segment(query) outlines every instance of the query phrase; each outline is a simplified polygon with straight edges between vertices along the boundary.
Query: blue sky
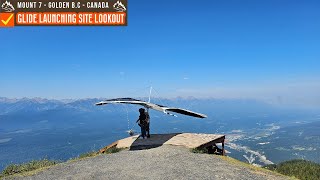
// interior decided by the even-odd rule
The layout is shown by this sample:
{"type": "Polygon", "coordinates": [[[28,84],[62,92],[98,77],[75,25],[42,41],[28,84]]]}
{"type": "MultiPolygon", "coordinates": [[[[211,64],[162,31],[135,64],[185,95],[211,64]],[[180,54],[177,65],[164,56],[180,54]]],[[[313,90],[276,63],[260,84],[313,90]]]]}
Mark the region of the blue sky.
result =
{"type": "Polygon", "coordinates": [[[190,1],[174,1],[164,0],[151,2],[144,0],[137,1],[129,0],[128,27],[17,27],[9,29],[0,28],[1,39],[0,48],[0,96],[7,97],[38,97],[62,99],[67,98],[106,97],[131,96],[131,93],[152,85],[165,97],[186,96],[226,98],[254,98],[269,101],[279,101],[291,104],[298,103],[309,106],[319,106],[320,99],[320,1],[269,0],[251,1],[226,0],[190,1]]]}

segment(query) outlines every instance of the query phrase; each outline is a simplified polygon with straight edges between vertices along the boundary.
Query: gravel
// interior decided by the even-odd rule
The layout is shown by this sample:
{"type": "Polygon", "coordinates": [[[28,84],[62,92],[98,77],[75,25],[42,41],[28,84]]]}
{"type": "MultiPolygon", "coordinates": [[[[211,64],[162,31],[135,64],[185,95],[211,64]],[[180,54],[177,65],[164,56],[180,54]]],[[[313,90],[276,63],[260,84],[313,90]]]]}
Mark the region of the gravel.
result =
{"type": "Polygon", "coordinates": [[[161,179],[229,179],[251,179],[255,180],[272,179],[290,179],[271,172],[258,170],[227,161],[215,155],[191,153],[188,149],[176,146],[165,145],[154,149],[130,151],[126,150],[114,154],[100,155],[95,157],[82,159],[77,161],[63,163],[55,166],[31,176],[23,177],[14,177],[14,179],[70,179],[119,179],[123,180],[130,179],[150,179],[154,180],[161,179]]]}

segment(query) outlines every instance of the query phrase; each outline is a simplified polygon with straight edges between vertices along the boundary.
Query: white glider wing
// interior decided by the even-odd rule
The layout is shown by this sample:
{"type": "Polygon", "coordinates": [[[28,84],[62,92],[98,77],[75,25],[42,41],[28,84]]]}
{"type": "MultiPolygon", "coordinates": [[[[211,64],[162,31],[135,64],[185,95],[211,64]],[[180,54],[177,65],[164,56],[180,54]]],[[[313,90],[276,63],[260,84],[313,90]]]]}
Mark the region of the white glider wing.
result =
{"type": "Polygon", "coordinates": [[[171,114],[171,112],[185,115],[200,118],[204,118],[208,117],[206,115],[195,112],[188,110],[185,109],[168,107],[160,105],[147,102],[131,98],[117,98],[115,99],[111,99],[103,101],[96,103],[96,105],[115,104],[119,103],[122,104],[131,104],[144,106],[146,108],[150,108],[155,110],[160,111],[166,114],[176,116],[173,114],[171,114]]]}

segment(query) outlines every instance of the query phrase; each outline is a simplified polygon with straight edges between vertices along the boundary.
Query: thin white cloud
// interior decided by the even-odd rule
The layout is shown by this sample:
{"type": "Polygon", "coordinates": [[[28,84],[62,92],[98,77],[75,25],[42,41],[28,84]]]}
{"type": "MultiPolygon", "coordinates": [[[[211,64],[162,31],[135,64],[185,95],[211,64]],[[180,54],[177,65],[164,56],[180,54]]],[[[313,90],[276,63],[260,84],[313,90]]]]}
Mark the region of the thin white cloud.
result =
{"type": "Polygon", "coordinates": [[[265,84],[262,82],[258,84],[248,84],[244,85],[224,86],[207,87],[189,88],[183,88],[175,90],[177,95],[185,97],[192,96],[203,98],[207,98],[211,97],[216,98],[230,98],[235,99],[239,98],[243,99],[247,98],[252,99],[262,100],[269,103],[276,105],[293,105],[309,107],[320,107],[320,81],[295,81],[297,82],[281,83],[273,83],[265,84]]]}
{"type": "Polygon", "coordinates": [[[0,143],[4,143],[8,142],[12,140],[12,138],[6,138],[4,139],[0,139],[0,143]]]}

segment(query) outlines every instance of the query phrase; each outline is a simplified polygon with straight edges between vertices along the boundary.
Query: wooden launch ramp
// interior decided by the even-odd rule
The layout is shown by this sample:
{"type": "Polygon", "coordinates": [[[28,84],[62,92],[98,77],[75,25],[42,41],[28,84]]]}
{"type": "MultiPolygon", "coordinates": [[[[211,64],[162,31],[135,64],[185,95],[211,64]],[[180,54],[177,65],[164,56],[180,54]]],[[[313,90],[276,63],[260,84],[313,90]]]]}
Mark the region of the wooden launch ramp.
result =
{"type": "Polygon", "coordinates": [[[187,133],[174,133],[170,134],[152,134],[150,138],[145,139],[141,139],[138,135],[119,140],[101,149],[100,152],[103,153],[107,150],[114,147],[119,148],[126,148],[130,150],[138,150],[154,148],[164,145],[183,146],[187,148],[194,149],[206,149],[210,153],[215,153],[219,154],[224,155],[225,153],[224,147],[225,135],[215,134],[209,134],[187,133]],[[218,147],[217,144],[221,144],[221,148],[218,147]]]}

